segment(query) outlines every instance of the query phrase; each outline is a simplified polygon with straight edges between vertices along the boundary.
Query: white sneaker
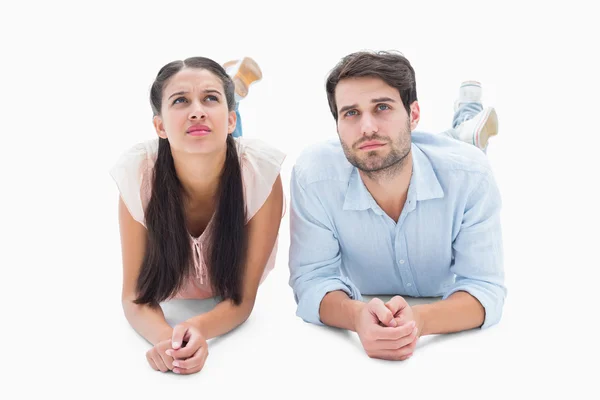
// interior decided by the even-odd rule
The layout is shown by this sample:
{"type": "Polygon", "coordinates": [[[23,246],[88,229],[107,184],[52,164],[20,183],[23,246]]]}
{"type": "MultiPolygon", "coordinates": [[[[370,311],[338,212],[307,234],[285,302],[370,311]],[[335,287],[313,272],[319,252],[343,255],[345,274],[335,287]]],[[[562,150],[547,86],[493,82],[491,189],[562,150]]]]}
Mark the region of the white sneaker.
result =
{"type": "Polygon", "coordinates": [[[481,103],[482,95],[482,90],[481,83],[477,81],[466,81],[461,84],[459,91],[459,96],[454,105],[454,110],[455,112],[459,109],[462,104],[472,102],[481,103]]]}
{"type": "Polygon", "coordinates": [[[474,145],[483,150],[486,148],[489,138],[498,134],[498,118],[495,109],[492,107],[487,107],[476,115],[471,119],[465,121],[455,128],[456,138],[460,140],[474,145]]]}

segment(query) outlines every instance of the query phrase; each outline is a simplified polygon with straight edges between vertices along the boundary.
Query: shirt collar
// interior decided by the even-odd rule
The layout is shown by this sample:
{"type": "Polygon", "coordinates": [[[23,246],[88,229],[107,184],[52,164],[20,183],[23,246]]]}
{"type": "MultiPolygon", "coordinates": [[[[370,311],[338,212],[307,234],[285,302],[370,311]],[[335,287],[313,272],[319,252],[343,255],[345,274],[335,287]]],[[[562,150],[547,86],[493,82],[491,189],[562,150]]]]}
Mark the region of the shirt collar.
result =
{"type": "Polygon", "coordinates": [[[410,185],[415,188],[416,201],[422,201],[444,197],[444,193],[430,160],[415,144],[411,145],[413,157],[413,173],[410,185]]]}
{"type": "MultiPolygon", "coordinates": [[[[415,145],[411,143],[411,149],[413,161],[413,170],[408,192],[407,197],[407,205],[410,209],[416,207],[416,201],[423,201],[436,198],[444,198],[444,193],[431,163],[426,155],[415,145]]],[[[351,171],[343,207],[344,210],[365,210],[370,208],[376,211],[382,211],[364,184],[356,166],[351,171]]]]}

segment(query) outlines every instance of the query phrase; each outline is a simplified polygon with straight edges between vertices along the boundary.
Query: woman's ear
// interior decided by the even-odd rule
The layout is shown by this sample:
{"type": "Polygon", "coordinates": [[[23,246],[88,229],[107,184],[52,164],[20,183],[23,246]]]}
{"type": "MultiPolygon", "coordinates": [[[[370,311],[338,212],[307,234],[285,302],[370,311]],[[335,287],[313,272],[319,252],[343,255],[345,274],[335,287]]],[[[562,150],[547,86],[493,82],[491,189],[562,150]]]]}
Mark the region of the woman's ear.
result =
{"type": "Polygon", "coordinates": [[[228,121],[228,134],[232,134],[235,130],[237,122],[237,115],[235,111],[231,111],[229,112],[228,121]]]}
{"type": "Polygon", "coordinates": [[[166,131],[164,129],[164,124],[161,117],[159,116],[154,116],[153,119],[153,124],[155,128],[157,134],[160,138],[167,139],[166,131]]]}

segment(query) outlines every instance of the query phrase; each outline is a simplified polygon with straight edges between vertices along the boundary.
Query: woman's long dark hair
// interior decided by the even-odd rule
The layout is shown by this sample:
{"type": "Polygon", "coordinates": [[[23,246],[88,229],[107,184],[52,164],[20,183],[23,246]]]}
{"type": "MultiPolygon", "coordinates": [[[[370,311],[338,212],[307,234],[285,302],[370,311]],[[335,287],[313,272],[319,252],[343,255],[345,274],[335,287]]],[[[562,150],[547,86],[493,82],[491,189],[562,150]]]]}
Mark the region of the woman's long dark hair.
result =
{"type": "MultiPolygon", "coordinates": [[[[137,283],[138,296],[134,303],[155,305],[175,295],[191,274],[190,263],[192,251],[183,208],[183,195],[182,186],[177,176],[169,142],[165,139],[160,138],[157,159],[154,167],[151,197],[145,212],[147,231],[147,246],[137,283]]],[[[226,158],[217,193],[217,204],[211,225],[208,250],[209,255],[206,260],[209,277],[215,294],[224,300],[229,299],[240,305],[242,298],[242,278],[246,256],[245,205],[241,169],[235,143],[232,136],[228,134],[226,158]]],[[[169,63],[160,70],[151,88],[150,101],[154,115],[160,115],[164,87],[170,78],[184,68],[196,68],[208,70],[217,76],[223,84],[229,110],[235,109],[234,83],[219,64],[207,58],[196,57],[169,63]]]]}

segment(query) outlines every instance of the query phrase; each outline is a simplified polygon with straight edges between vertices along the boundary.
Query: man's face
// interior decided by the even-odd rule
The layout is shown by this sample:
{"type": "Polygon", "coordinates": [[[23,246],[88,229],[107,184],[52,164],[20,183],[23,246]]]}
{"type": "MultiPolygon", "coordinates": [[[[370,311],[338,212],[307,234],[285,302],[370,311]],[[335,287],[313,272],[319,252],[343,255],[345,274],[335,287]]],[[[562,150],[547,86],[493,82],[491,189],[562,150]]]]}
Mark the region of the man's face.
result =
{"type": "Polygon", "coordinates": [[[384,170],[399,163],[409,154],[411,145],[411,131],[416,127],[419,117],[419,107],[416,101],[411,104],[411,118],[406,111],[403,104],[398,90],[390,86],[378,77],[360,77],[344,79],[339,82],[335,90],[335,96],[338,109],[338,119],[337,123],[338,133],[345,154],[350,163],[364,172],[376,172],[384,170]]]}

